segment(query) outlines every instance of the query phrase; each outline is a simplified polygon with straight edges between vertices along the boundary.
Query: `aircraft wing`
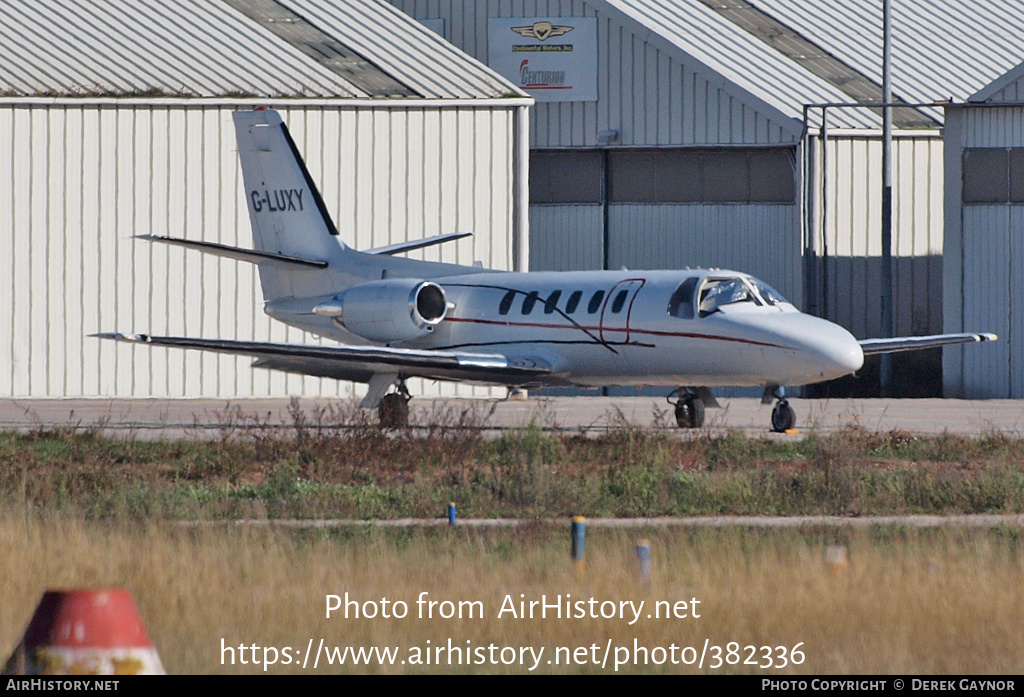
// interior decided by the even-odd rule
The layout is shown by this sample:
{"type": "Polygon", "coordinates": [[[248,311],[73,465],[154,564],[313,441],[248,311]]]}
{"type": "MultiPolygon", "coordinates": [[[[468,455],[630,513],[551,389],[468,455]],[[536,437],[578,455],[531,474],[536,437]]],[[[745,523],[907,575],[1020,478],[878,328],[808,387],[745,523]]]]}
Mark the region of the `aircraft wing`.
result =
{"type": "Polygon", "coordinates": [[[374,374],[397,373],[404,377],[418,377],[527,387],[551,383],[551,367],[541,361],[527,358],[511,358],[501,354],[472,353],[449,351],[433,351],[371,346],[292,344],[175,337],[159,337],[140,334],[100,333],[93,337],[146,345],[193,349],[255,357],[253,366],[324,377],[368,383],[374,374]]]}
{"type": "Polygon", "coordinates": [[[865,356],[886,353],[918,350],[958,344],[989,341],[996,341],[997,335],[990,333],[959,333],[927,336],[867,339],[859,341],[865,356]]]}

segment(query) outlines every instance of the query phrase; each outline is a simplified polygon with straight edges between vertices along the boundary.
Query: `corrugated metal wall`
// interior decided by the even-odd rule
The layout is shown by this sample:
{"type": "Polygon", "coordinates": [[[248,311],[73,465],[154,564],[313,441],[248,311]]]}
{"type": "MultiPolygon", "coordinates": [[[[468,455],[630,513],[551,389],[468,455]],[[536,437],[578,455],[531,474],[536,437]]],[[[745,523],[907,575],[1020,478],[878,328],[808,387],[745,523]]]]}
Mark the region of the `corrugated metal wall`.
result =
{"type": "MultiPolygon", "coordinates": [[[[796,304],[801,300],[802,281],[799,265],[792,262],[800,256],[799,238],[792,232],[799,229],[799,211],[797,205],[746,204],[611,204],[609,211],[608,268],[655,269],[694,267],[716,267],[744,271],[762,277],[796,304]]],[[[544,205],[531,205],[531,270],[602,269],[603,243],[602,207],[598,205],[544,205]]]]}
{"type": "Polygon", "coordinates": [[[1019,227],[1024,218],[1018,210],[1014,216],[1008,206],[968,206],[963,209],[964,238],[963,261],[964,286],[963,293],[963,326],[998,332],[1000,340],[980,351],[974,351],[963,367],[964,398],[1007,398],[1024,396],[1020,383],[1020,368],[1013,370],[1013,355],[1020,356],[1019,318],[1024,304],[1011,298],[1008,289],[1021,287],[1024,271],[1020,267],[1022,235],[1011,236],[1009,232],[1015,221],[1019,227]]]}
{"type": "Polygon", "coordinates": [[[603,234],[603,206],[599,204],[536,204],[530,206],[530,271],[559,270],[598,270],[603,268],[604,249],[603,234]]]}
{"type": "MultiPolygon", "coordinates": [[[[139,331],[144,333],[297,342],[313,339],[264,316],[256,271],[251,265],[130,239],[135,234],[171,235],[246,247],[252,246],[230,113],[237,106],[184,100],[158,104],[110,100],[100,103],[16,100],[0,103],[0,247],[9,250],[0,260],[4,300],[0,305],[0,395],[20,397],[108,396],[198,397],[329,396],[350,394],[350,384],[251,369],[247,358],[121,345],[85,336],[98,331],[139,331]]],[[[346,242],[363,249],[446,232],[477,231],[475,237],[410,254],[502,269],[512,268],[512,108],[407,108],[389,105],[335,107],[291,101],[277,104],[346,242]]],[[[489,394],[488,389],[417,384],[410,388],[428,394],[489,394]]]]}
{"type": "MultiPolygon", "coordinates": [[[[815,311],[845,327],[860,338],[881,336],[879,287],[881,274],[881,213],[882,143],[877,134],[853,135],[849,132],[828,136],[826,190],[822,190],[822,149],[817,141],[811,148],[817,158],[811,194],[816,211],[813,226],[814,245],[818,259],[818,289],[813,300],[815,311]],[[823,241],[821,214],[823,207],[826,215],[823,241]]],[[[943,141],[938,131],[924,134],[900,133],[893,135],[893,186],[894,332],[896,336],[942,332],[943,176],[943,141]]]]}
{"type": "Polygon", "coordinates": [[[600,130],[619,129],[621,145],[792,144],[796,139],[793,123],[778,124],[757,111],[647,42],[647,37],[634,34],[579,0],[388,0],[413,17],[444,18],[447,40],[484,63],[488,62],[487,25],[488,17],[533,17],[556,16],[598,17],[598,102],[541,102],[531,110],[531,147],[595,147],[600,130]]]}
{"type": "Polygon", "coordinates": [[[985,331],[998,333],[1000,339],[995,343],[946,349],[944,356],[944,392],[947,397],[987,398],[1024,398],[1024,302],[1020,299],[1024,278],[1024,204],[962,204],[963,148],[1024,148],[1024,105],[991,108],[966,106],[946,109],[946,191],[945,322],[946,331],[985,331]]]}
{"type": "Polygon", "coordinates": [[[799,206],[793,205],[746,204],[619,204],[610,206],[609,268],[656,268],[709,267],[724,268],[747,272],[764,279],[797,305],[801,303],[800,249],[799,240],[799,206]]]}

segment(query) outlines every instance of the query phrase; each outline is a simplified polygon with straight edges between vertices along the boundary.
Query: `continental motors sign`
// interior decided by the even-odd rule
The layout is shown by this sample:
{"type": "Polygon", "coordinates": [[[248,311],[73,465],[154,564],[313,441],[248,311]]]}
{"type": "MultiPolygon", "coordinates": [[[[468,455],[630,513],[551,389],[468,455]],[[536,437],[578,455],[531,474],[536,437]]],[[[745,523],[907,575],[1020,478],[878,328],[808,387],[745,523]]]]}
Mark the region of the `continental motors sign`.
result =
{"type": "Polygon", "coordinates": [[[531,94],[538,102],[597,101],[597,19],[574,17],[539,17],[535,18],[490,18],[488,25],[489,49],[489,66],[503,76],[531,94]]]}

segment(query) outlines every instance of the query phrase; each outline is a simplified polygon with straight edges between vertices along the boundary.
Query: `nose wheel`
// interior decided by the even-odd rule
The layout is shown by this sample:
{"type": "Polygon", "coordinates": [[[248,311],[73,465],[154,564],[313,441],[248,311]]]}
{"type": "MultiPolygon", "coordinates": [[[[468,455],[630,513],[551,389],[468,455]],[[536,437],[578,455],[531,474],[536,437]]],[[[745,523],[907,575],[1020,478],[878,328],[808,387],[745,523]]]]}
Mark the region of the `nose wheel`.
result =
{"type": "Polygon", "coordinates": [[[762,396],[761,403],[765,405],[770,404],[773,400],[778,399],[771,413],[771,425],[774,432],[785,432],[793,428],[796,423],[796,415],[786,398],[785,387],[777,385],[767,385],[762,396]]]}
{"type": "Polygon", "coordinates": [[[796,416],[795,412],[786,399],[780,399],[773,409],[771,415],[771,423],[773,431],[778,432],[785,432],[793,428],[796,422],[796,416]]]}

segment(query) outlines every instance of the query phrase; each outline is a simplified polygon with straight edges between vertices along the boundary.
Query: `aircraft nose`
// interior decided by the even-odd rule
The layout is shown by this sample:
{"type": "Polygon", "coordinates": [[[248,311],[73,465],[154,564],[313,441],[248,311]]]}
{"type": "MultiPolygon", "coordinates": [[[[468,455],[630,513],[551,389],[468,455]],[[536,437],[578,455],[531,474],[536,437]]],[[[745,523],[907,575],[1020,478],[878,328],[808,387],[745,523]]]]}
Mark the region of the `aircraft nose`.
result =
{"type": "Polygon", "coordinates": [[[824,320],[819,320],[809,347],[816,360],[821,366],[822,378],[829,379],[848,375],[857,371],[863,366],[864,358],[862,348],[855,338],[844,328],[824,320]]]}

